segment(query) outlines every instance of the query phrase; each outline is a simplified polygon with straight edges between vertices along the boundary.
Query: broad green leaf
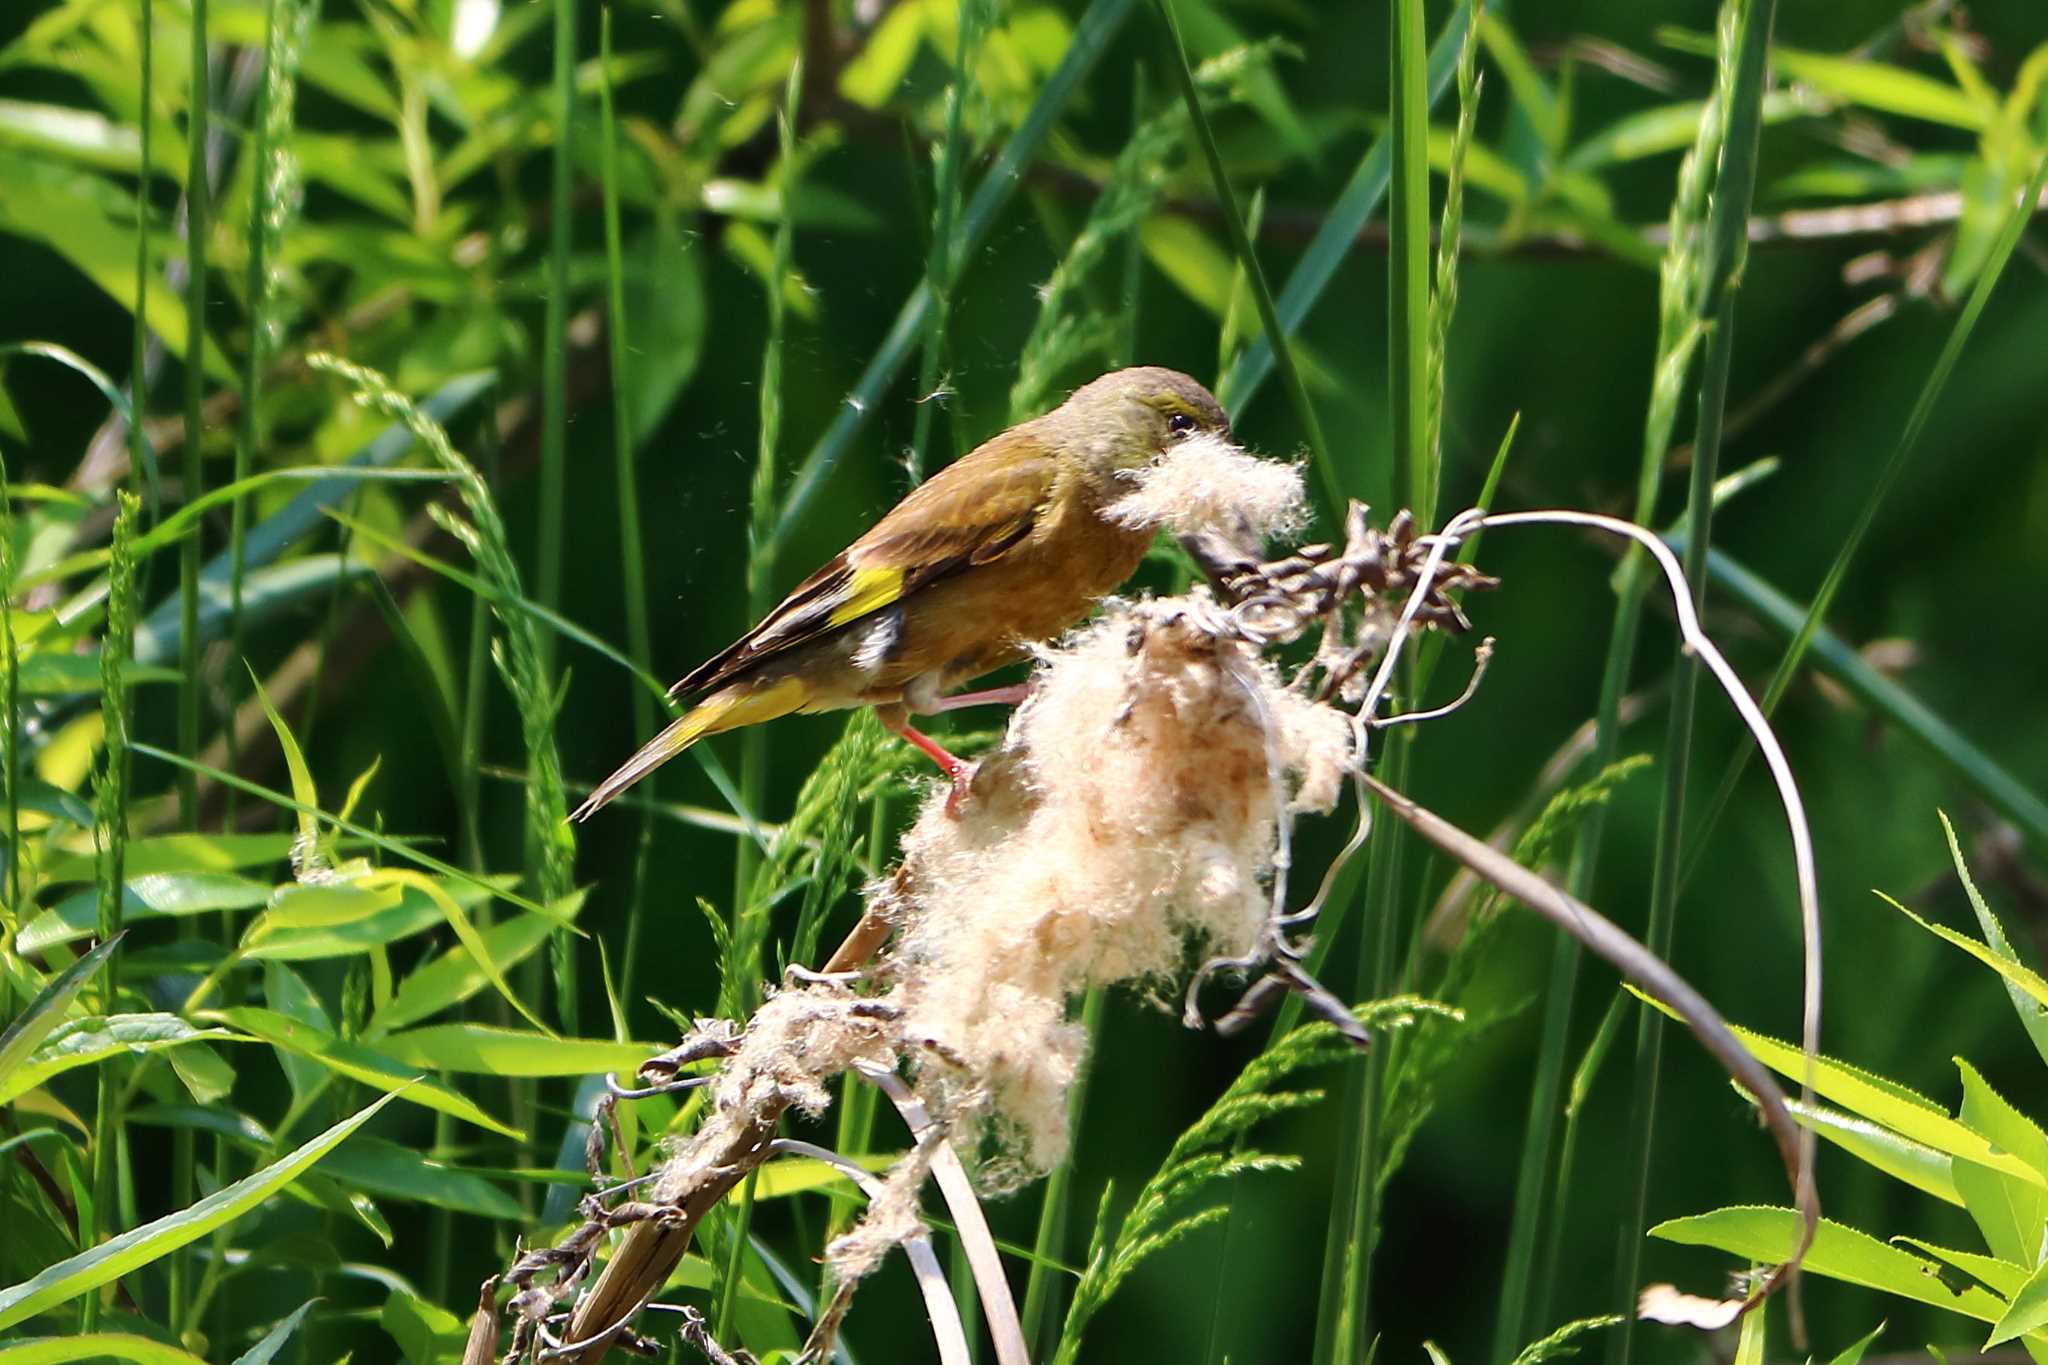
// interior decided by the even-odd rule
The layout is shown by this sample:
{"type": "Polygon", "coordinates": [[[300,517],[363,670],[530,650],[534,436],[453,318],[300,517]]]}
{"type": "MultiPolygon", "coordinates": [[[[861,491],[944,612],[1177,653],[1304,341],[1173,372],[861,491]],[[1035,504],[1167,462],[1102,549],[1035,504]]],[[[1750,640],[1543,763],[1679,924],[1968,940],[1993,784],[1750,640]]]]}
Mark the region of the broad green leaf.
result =
{"type": "Polygon", "coordinates": [[[136,1362],[140,1365],[205,1365],[204,1360],[181,1349],[138,1335],[115,1333],[93,1333],[57,1338],[36,1338],[0,1345],[0,1365],[60,1365],[64,1362],[115,1359],[136,1362]]]}
{"type": "MultiPolygon", "coordinates": [[[[233,870],[276,863],[288,856],[292,837],[280,834],[243,834],[223,835],[175,834],[133,839],[127,844],[124,862],[125,873],[131,880],[151,874],[233,870]]],[[[49,883],[91,881],[96,875],[96,857],[88,852],[55,857],[44,869],[43,880],[49,883]]]]}
{"type": "MultiPolygon", "coordinates": [[[[486,976],[466,949],[459,945],[415,969],[400,982],[391,1000],[372,1017],[367,1032],[373,1037],[415,1024],[467,999],[488,984],[486,976]]],[[[515,965],[545,943],[556,926],[548,918],[520,913],[481,932],[492,959],[505,969],[515,965]]],[[[580,891],[557,906],[572,920],[582,907],[584,894],[580,891]]]]}
{"type": "MultiPolygon", "coordinates": [[[[1954,829],[1945,813],[1937,810],[1958,876],[1975,913],[1989,948],[2010,964],[2023,967],[2020,957],[1971,877],[1954,829]]],[[[2043,1060],[2048,1062],[2048,1002],[2017,981],[2007,977],[2005,986],[2022,1024],[2043,1060]]]]}
{"type": "Polygon", "coordinates": [[[394,907],[354,922],[303,929],[283,928],[268,931],[253,940],[246,938],[240,952],[247,959],[262,961],[302,961],[354,955],[430,930],[443,922],[440,914],[425,897],[407,897],[394,907]]]}
{"type": "Polygon", "coordinates": [[[416,1070],[390,1056],[295,1021],[273,1010],[245,1006],[207,1013],[274,1045],[310,1058],[341,1075],[394,1094],[402,1092],[408,1101],[442,1112],[488,1130],[523,1140],[521,1132],[496,1120],[463,1095],[431,1077],[421,1077],[416,1070]]]}
{"type": "Polygon", "coordinates": [[[10,1089],[17,1095],[34,1086],[35,1082],[12,1088],[13,1077],[60,1024],[73,1000],[125,936],[125,931],[87,953],[39,989],[24,1010],[0,1034],[0,1093],[10,1089]]]}
{"type": "Polygon", "coordinates": [[[401,1290],[394,1290],[388,1295],[379,1322],[399,1345],[405,1359],[413,1365],[431,1365],[460,1356],[468,1336],[466,1324],[447,1310],[401,1290]]]}
{"type": "Polygon", "coordinates": [[[134,124],[117,122],[93,110],[46,102],[0,99],[0,146],[12,146],[68,159],[93,168],[133,173],[140,167],[140,135],[134,124]]]}
{"type": "Polygon", "coordinates": [[[205,1039],[231,1039],[235,1036],[226,1030],[197,1028],[176,1015],[157,1013],[81,1017],[59,1025],[26,1059],[0,1077],[0,1105],[66,1071],[126,1053],[142,1054],[205,1039]]]}
{"type": "MultiPolygon", "coordinates": [[[[1844,1225],[1824,1219],[1803,1264],[1804,1270],[1992,1322],[2003,1314],[2004,1303],[1975,1284],[1955,1293],[1945,1284],[1931,1262],[1844,1225]]],[[[1796,1243],[1802,1219],[1794,1209],[1759,1206],[1735,1206],[1661,1223],[1649,1230],[1650,1234],[1677,1243],[1717,1248],[1756,1264],[1780,1263],[1796,1243]]]]}
{"type": "MultiPolygon", "coordinates": [[[[269,1008],[323,1033],[335,1033],[331,1017],[324,1004],[303,979],[285,963],[272,960],[262,964],[263,1000],[269,1008]]],[[[327,1081],[327,1071],[318,1063],[286,1049],[273,1049],[286,1078],[294,1100],[302,1103],[327,1081]]]]}
{"type": "MultiPolygon", "coordinates": [[[[267,885],[230,873],[202,872],[160,872],[128,877],[124,884],[123,907],[124,924],[160,917],[179,917],[219,911],[249,909],[263,904],[271,892],[267,885]]],[[[98,927],[98,891],[88,888],[75,893],[27,922],[18,936],[17,951],[35,953],[94,934],[98,927]]]]}
{"type": "Polygon", "coordinates": [[[232,1092],[236,1077],[235,1069],[220,1053],[202,1041],[191,1041],[167,1052],[167,1059],[173,1071],[195,1103],[203,1105],[215,1104],[232,1092]]]}
{"type": "Polygon", "coordinates": [[[29,1280],[0,1291],[0,1329],[4,1329],[139,1269],[233,1221],[287,1186],[369,1120],[394,1097],[386,1095],[322,1133],[283,1158],[177,1212],[124,1233],[50,1267],[29,1280]]]}
{"type": "Polygon", "coordinates": [[[526,1215],[518,1202],[483,1176],[451,1168],[406,1146],[365,1135],[328,1159],[320,1170],[324,1177],[381,1196],[421,1203],[474,1215],[508,1221],[521,1221],[526,1215]]]}
{"type": "Polygon", "coordinates": [[[1915,1248],[1935,1260],[1945,1263],[1981,1284],[1999,1299],[2009,1300],[2029,1277],[2025,1267],[1977,1252],[1961,1251],[1901,1234],[1891,1239],[1896,1243],[1915,1248]]]}
{"type": "MultiPolygon", "coordinates": [[[[755,1198],[771,1199],[809,1192],[839,1183],[850,1183],[850,1177],[828,1163],[806,1158],[778,1160],[759,1168],[756,1178],[755,1198]]],[[[855,1159],[859,1165],[872,1172],[885,1171],[901,1154],[870,1153],[855,1159]]]]}
{"type": "Polygon", "coordinates": [[[269,1365],[303,1321],[309,1312],[320,1300],[312,1298],[281,1321],[254,1346],[234,1360],[233,1365],[269,1365]]]}
{"type": "Polygon", "coordinates": [[[266,914],[261,925],[252,928],[250,938],[259,942],[272,928],[301,929],[324,928],[357,922],[399,905],[404,896],[398,887],[372,887],[361,884],[362,879],[283,884],[269,894],[266,914]]]}
{"type": "Polygon", "coordinates": [[[2048,1326],[2048,1262],[2043,1262],[2013,1296],[2005,1313],[1995,1324],[1982,1350],[1988,1350],[2048,1326]]]}
{"type": "MultiPolygon", "coordinates": [[[[21,660],[18,672],[19,688],[23,696],[52,696],[98,694],[102,684],[98,651],[80,654],[62,653],[47,650],[28,655],[21,660]]],[[[178,682],[182,677],[175,669],[129,662],[121,669],[129,685],[178,682]]]]}
{"type": "Polygon", "coordinates": [[[430,1026],[384,1036],[377,1044],[392,1058],[407,1065],[447,1071],[504,1076],[542,1076],[585,1075],[609,1071],[631,1074],[641,1063],[665,1050],[662,1044],[567,1038],[476,1023],[456,1023],[430,1026]]]}
{"type": "Polygon", "coordinates": [[[386,868],[366,875],[360,880],[367,886],[402,888],[426,896],[441,913],[463,946],[500,995],[524,1018],[545,1034],[552,1036],[552,1029],[519,998],[490,954],[489,948],[460,903],[436,880],[418,872],[406,869],[386,868]]]}
{"type": "MultiPolygon", "coordinates": [[[[1902,1085],[1840,1061],[1823,1057],[1815,1059],[1813,1085],[1817,1095],[1937,1151],[1969,1160],[2048,1190],[2048,1181],[2033,1166],[1995,1147],[1982,1135],[1952,1117],[1933,1101],[1902,1085]]],[[[1801,1048],[1733,1024],[1730,1032],[1763,1064],[1796,1083],[1803,1080],[1807,1068],[1801,1048]]],[[[1635,995],[1662,1010],[1665,1006],[1630,988],[1635,995]]]]}
{"type": "MultiPolygon", "coordinates": [[[[1229,251],[1211,238],[1200,226],[1180,215],[1155,214],[1140,224],[1139,237],[1146,256],[1177,287],[1210,314],[1220,317],[1228,306],[1230,283],[1234,276],[1235,264],[1229,251]]],[[[1257,336],[1260,327],[1256,319],[1246,320],[1249,336],[1257,336]]]]}
{"type": "MultiPolygon", "coordinates": [[[[2044,1226],[2048,1226],[2048,1188],[1961,1159],[1952,1166],[1956,1187],[1991,1251],[1999,1257],[2030,1268],[2039,1261],[2044,1226]]],[[[2048,1140],[2038,1127],[1993,1090],[1974,1069],[1958,1057],[1964,1092],[1960,1118],[2001,1150],[2021,1160],[2038,1173],[2048,1169],[2048,1140]]]]}
{"type": "Polygon", "coordinates": [[[1950,1204],[1961,1206],[1963,1201],[1953,1181],[1951,1157],[1869,1121],[1819,1106],[1807,1107],[1794,1098],[1786,1101],[1796,1119],[1866,1164],[1950,1204]]]}

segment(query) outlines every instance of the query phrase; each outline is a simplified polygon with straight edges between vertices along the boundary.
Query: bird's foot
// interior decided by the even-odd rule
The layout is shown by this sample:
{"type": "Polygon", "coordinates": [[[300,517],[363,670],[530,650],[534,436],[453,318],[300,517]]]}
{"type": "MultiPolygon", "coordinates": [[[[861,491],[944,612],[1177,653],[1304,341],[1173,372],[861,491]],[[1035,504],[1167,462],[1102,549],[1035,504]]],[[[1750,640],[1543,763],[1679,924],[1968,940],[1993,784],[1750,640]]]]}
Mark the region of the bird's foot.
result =
{"type": "Polygon", "coordinates": [[[952,785],[944,808],[948,817],[957,820],[960,816],[960,804],[969,791],[976,768],[975,764],[959,759],[937,741],[913,727],[905,720],[892,725],[886,713],[882,713],[885,726],[928,756],[949,780],[952,785]]]}
{"type": "Polygon", "coordinates": [[[1020,684],[940,697],[929,707],[930,712],[937,713],[981,705],[1018,705],[1027,699],[1035,683],[1028,681],[1020,684]]]}
{"type": "Polygon", "coordinates": [[[944,807],[947,818],[956,821],[961,818],[960,809],[962,801],[971,794],[971,788],[979,764],[956,760],[956,766],[950,774],[951,788],[944,807]]]}

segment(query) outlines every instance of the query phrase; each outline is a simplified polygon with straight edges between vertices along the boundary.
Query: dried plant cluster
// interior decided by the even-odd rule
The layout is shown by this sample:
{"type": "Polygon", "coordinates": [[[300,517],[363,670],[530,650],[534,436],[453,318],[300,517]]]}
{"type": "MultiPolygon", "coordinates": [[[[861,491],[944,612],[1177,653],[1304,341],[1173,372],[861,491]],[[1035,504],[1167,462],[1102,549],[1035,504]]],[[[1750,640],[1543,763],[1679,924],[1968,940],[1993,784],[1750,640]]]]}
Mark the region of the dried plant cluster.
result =
{"type": "Polygon", "coordinates": [[[1182,443],[1144,474],[1113,515],[1174,532],[1210,580],[1178,598],[1111,602],[1094,622],[1040,653],[1031,690],[955,812],[936,791],[905,836],[895,872],[867,890],[867,919],[824,973],[799,972],[740,1029],[711,1021],[654,1067],[665,1075],[692,1061],[717,1061],[713,1073],[670,1083],[709,1087],[703,1123],[626,1202],[586,1201],[586,1222],[557,1247],[528,1253],[512,1271],[513,1351],[592,1358],[630,1337],[625,1326],[681,1257],[698,1217],[775,1149],[774,1128],[789,1108],[816,1115],[830,1102],[825,1082],[852,1069],[890,1089],[918,1140],[870,1193],[867,1215],[825,1250],[840,1289],[820,1336],[835,1326],[852,1286],[893,1250],[923,1237],[918,1201],[927,1179],[969,1158],[980,1193],[1002,1192],[1047,1171],[1067,1151],[1066,1098],[1087,1041],[1069,1006],[1088,987],[1129,984],[1163,1001],[1194,962],[1252,970],[1272,959],[1277,970],[1252,992],[1264,1001],[1293,988],[1360,1038],[1354,1018],[1305,976],[1285,916],[1289,829],[1298,813],[1329,811],[1364,756],[1366,674],[1404,622],[1465,629],[1453,593],[1493,582],[1444,558],[1444,545],[1415,535],[1405,515],[1380,532],[1353,506],[1342,546],[1312,545],[1266,560],[1259,546],[1306,521],[1299,471],[1203,436],[1182,443]],[[630,1229],[563,1327],[557,1307],[583,1288],[605,1233],[630,1229]],[[1306,661],[1287,672],[1269,655],[1314,631],[1320,638],[1306,661]]]}

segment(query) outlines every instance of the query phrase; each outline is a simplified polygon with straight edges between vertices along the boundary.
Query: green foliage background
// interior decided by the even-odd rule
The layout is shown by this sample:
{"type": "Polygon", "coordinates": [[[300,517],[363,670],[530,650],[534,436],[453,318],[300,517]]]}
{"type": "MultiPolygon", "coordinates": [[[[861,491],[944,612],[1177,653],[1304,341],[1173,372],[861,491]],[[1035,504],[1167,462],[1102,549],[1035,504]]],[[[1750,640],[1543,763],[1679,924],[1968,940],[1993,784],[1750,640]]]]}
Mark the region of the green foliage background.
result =
{"type": "MultiPolygon", "coordinates": [[[[989,5],[951,165],[946,97],[958,52],[955,6],[662,0],[610,16],[620,151],[607,169],[597,63],[600,9],[570,4],[580,63],[570,159],[566,296],[550,280],[550,13],[537,5],[331,0],[317,8],[287,131],[304,207],[276,225],[276,328],[254,434],[253,469],[331,464],[375,438],[388,418],[304,364],[310,350],[356,360],[419,400],[488,370],[492,377],[441,417],[497,501],[511,570],[441,533],[425,549],[626,649],[635,589],[621,576],[622,499],[638,508],[653,673],[667,679],[748,624],[764,590],[779,592],[835,551],[905,490],[907,451],[934,468],[1009,422],[1040,292],[1132,133],[1177,102],[1171,42],[1155,8],[1132,5],[983,240],[958,263],[936,366],[943,400],[921,404],[915,356],[748,579],[769,281],[782,293],[780,378],[768,390],[780,498],[932,268],[937,195],[971,195],[1068,48],[1081,8],[1064,2],[989,5]],[[605,186],[621,207],[626,314],[622,374],[606,348],[605,186]],[[776,132],[793,57],[805,63],[793,162],[776,132]],[[548,494],[545,393],[565,410],[558,498],[548,494]],[[622,392],[638,484],[618,487],[612,386],[622,392]],[[481,49],[452,45],[460,14],[493,21],[481,49]],[[548,304],[562,304],[569,346],[550,360],[548,304]]],[[[1803,603],[1856,524],[2014,195],[2048,146],[2048,99],[2017,99],[2011,125],[1955,126],[2040,79],[2048,28],[2039,0],[1979,0],[1966,17],[1888,0],[1782,7],[1780,45],[1879,73],[1869,88],[1779,61],[1796,113],[1765,128],[1755,211],[1762,218],[1959,190],[1955,222],[1757,241],[1739,280],[1730,411],[1757,413],[1730,432],[1721,468],[1780,467],[1720,510],[1713,543],[1803,603]],[[1808,363],[1857,305],[1890,290],[1897,308],[1808,363]]],[[[1713,5],[1618,0],[1494,7],[1448,354],[1440,508],[1477,491],[1510,420],[1520,418],[1495,506],[1574,506],[1627,514],[1657,343],[1659,245],[1689,122],[1654,154],[1600,159],[1596,135],[1713,88],[1713,5]],[[1532,55],[1558,124],[1547,146],[1541,105],[1502,53],[1532,55]]],[[[528,868],[524,785],[538,732],[553,743],[573,796],[643,737],[645,696],[616,660],[559,639],[537,647],[561,690],[551,729],[479,654],[477,593],[386,556],[440,487],[360,483],[293,553],[340,552],[384,575],[282,590],[206,658],[206,738],[225,699],[246,704],[244,658],[277,696],[332,812],[376,763],[352,819],[454,863],[512,874],[528,868]],[[473,824],[465,817],[464,735],[482,760],[473,824]]],[[[1826,623],[1852,646],[1912,645],[1900,681],[2037,796],[2048,788],[2040,604],[2048,595],[2048,237],[2031,228],[2001,281],[1826,623]]],[[[2016,830],[1936,750],[1803,674],[1778,715],[1811,810],[1828,931],[1825,1049],[1952,1104],[1966,1054],[1993,1086],[2039,1116],[2037,1060],[1998,990],[1868,892],[1968,925],[1936,809],[1955,819],[1979,883],[2026,957],[2048,923],[2042,829],[2016,830]]],[[[0,12],[0,342],[53,341],[123,382],[131,370],[137,3],[38,0],[0,12]]],[[[1433,1078],[1434,1108],[1385,1192],[1372,1324],[1387,1358],[1412,1359],[1426,1336],[1463,1362],[1494,1350],[1494,1325],[1551,934],[1532,919],[1505,920],[1460,1004],[1491,1019],[1459,1037],[1433,1078]]],[[[1208,91],[1221,149],[1269,279],[1288,277],[1388,113],[1388,16],[1383,5],[1188,0],[1176,7],[1196,61],[1277,40],[1208,91]]],[[[1543,763],[1594,710],[1611,614],[1609,547],[1563,532],[1500,531],[1480,562],[1504,581],[1470,605],[1500,648],[1476,699],[1415,738],[1410,788],[1428,806],[1481,833],[1526,807],[1543,763]]],[[[511,986],[565,1033],[612,1036],[599,944],[616,980],[636,934],[625,1037],[660,1040],[720,1001],[719,950],[698,909],[757,885],[735,839],[699,814],[726,799],[684,760],[655,786],[650,844],[630,806],[577,832],[575,876],[587,939],[566,939],[553,982],[527,965],[511,986]]],[[[1329,1194],[1348,1115],[1334,1097],[1262,1129],[1260,1146],[1300,1154],[1294,1174],[1248,1174],[1228,1193],[1232,1212],[1134,1274],[1091,1327],[1085,1358],[1295,1360],[1313,1343],[1329,1194]]],[[[380,1198],[392,1249],[333,1210],[278,1199],[227,1243],[286,1248],[187,1342],[228,1360],[316,1291],[328,1296],[290,1348],[316,1360],[434,1352],[391,1325],[385,1287],[289,1249],[322,1241],[343,1261],[383,1264],[464,1316],[475,1286],[507,1261],[546,1187],[499,1178],[521,1215],[448,1222],[412,1197],[380,1198]]],[[[1105,367],[1107,353],[1215,379],[1257,330],[1213,186],[1191,140],[1139,168],[1157,181],[1133,276],[1119,236],[1077,293],[1106,345],[1066,355],[1055,392],[1105,367]]],[[[1678,915],[1674,962],[1734,1021],[1795,1037],[1800,978],[1789,847],[1758,769],[1708,837],[1678,915]]],[[[1104,1182],[1132,1192],[1254,1052],[1129,997],[1109,1001],[1074,1175],[1074,1261],[1104,1182]]],[[[109,405],[80,374],[19,352],[4,359],[1,434],[17,574],[105,544],[119,478],[88,457],[109,405]]],[[[1301,330],[1296,352],[1335,470],[1381,516],[1396,507],[1388,356],[1388,251],[1381,215],[1347,254],[1301,330]]],[[[1649,1214],[1787,1201],[1767,1143],[1716,1068],[1687,1041],[1666,1048],[1649,1214]]],[[[223,132],[204,324],[224,362],[202,385],[213,403],[239,386],[257,312],[248,285],[250,58],[265,8],[212,0],[215,126],[223,132]]],[[[1525,1337],[1612,1310],[1616,1229],[1627,1221],[1628,1042],[1633,1015],[1581,1119],[1553,1286],[1525,1337]]],[[[409,1103],[377,1117],[376,1137],[452,1158],[476,1177],[554,1163],[570,1087],[453,1075],[470,1100],[533,1127],[519,1154],[409,1103]]],[[[156,0],[152,275],[181,254],[174,217],[183,180],[191,8],[156,0]]],[[[842,718],[800,718],[712,748],[770,821],[786,819],[842,718]]],[[[1974,1246],[1963,1212],[1933,1204],[1824,1148],[1819,1187],[1830,1218],[1974,1246]]],[[[1617,789],[1589,901],[1639,932],[1648,896],[1659,779],[1639,776],[1617,789]]],[[[1886,1341],[1975,1343],[1956,1319],[1818,1279],[1808,1285],[1815,1349],[1831,1353],[1890,1317],[1886,1341]]],[[[862,1359],[915,1359],[930,1349],[899,1267],[862,1291],[846,1339],[862,1359]]],[[[1448,870],[1412,852],[1393,906],[1344,908],[1328,983],[1349,1000],[1360,923],[1396,913],[1401,937],[1448,870]]],[[[19,1281],[65,1250],[14,1167],[0,1281],[19,1281]]],[[[1710,593],[1708,621],[1761,691],[1783,643],[1748,602],[1710,593]]],[[[221,1046],[236,1074],[222,1105],[274,1121],[302,1089],[254,1046],[221,1046]]],[[[1281,383],[1271,379],[1232,416],[1253,448],[1290,457],[1309,440],[1281,383]]],[[[1661,745],[1669,615],[1653,606],[1635,676],[1651,705],[1623,736],[1622,753],[1661,745]]],[[[178,1190],[168,1129],[135,1126],[133,1207],[154,1217],[194,1194],[178,1190]]],[[[178,503],[181,366],[168,356],[143,404],[162,448],[162,509],[178,503]]],[[[826,1205],[764,1200],[753,1221],[763,1239],[806,1275],[826,1205]]],[[[1710,696],[1695,736],[1693,814],[1704,806],[1738,730],[1710,696]]],[[[1725,1256],[1652,1242],[1645,1277],[1710,1292],[1725,1256]]],[[[302,791],[262,717],[228,751],[237,772],[302,791]]],[[[138,678],[137,739],[174,748],[183,688],[138,678]]],[[[331,958],[302,972],[345,1032],[368,970],[331,958]]],[[[171,828],[174,769],[136,758],[131,817],[171,828]]],[[[231,479],[238,444],[233,409],[209,407],[205,484],[231,479]]],[[[1569,1057],[1608,1010],[1613,974],[1582,968],[1569,1057]]],[[[287,830],[290,817],[214,790],[205,825],[287,830]]],[[[400,975],[456,941],[457,915],[391,947],[400,975]]],[[[1348,815],[1303,829],[1298,865],[1318,870],[1336,852],[1348,815]]],[[[260,973],[230,974],[219,1004],[283,1008],[260,973]]],[[[141,566],[144,614],[177,595],[173,555],[141,566]]],[[[1036,1191],[993,1210],[999,1236],[1028,1245],[1036,1191]]],[[[340,1084],[296,1143],[375,1095],[340,1084]]],[[[151,300],[165,342],[182,351],[182,311],[170,289],[151,300]]],[[[1638,1333],[1636,1350],[1669,1360],[1696,1352],[1674,1331],[1638,1333]]],[[[248,908],[189,921],[220,942],[246,929],[248,908]]],[[[303,485],[260,490],[250,501],[258,531],[303,485]]],[[[95,1103],[82,1068],[50,1092],[87,1115],[95,1103]]],[[[852,897],[823,905],[826,941],[852,920],[852,897]]],[[[1667,474],[1660,524],[1681,512],[1683,471],[1667,474]]],[[[226,511],[204,524],[208,556],[230,544],[226,511]]],[[[136,1276],[147,1310],[181,1287],[136,1276]]],[[[50,780],[89,798],[81,764],[50,780]]]]}

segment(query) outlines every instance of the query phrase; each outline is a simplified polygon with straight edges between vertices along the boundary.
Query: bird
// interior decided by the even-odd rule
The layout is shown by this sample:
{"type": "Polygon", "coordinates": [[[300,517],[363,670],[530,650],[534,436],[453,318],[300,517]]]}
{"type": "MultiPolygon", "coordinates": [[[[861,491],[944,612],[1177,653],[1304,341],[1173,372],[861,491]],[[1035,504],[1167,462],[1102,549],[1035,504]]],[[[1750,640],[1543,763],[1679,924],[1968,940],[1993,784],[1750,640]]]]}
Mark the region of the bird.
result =
{"type": "Polygon", "coordinates": [[[1071,626],[1133,573],[1153,539],[1153,527],[1121,525],[1104,514],[1137,474],[1175,442],[1203,432],[1229,438],[1229,418],[1210,391],[1185,373],[1143,365],[1109,372],[1078,388],[1056,409],[1000,432],[916,487],[852,544],[803,581],[744,636],[675,683],[669,696],[696,701],[599,784],[570,818],[580,822],[705,736],[792,715],[873,705],[883,726],[929,755],[954,785],[948,808],[955,811],[973,769],[910,724],[910,716],[1023,699],[1025,686],[955,694],[951,689],[1025,657],[1029,647],[1071,626]]]}

